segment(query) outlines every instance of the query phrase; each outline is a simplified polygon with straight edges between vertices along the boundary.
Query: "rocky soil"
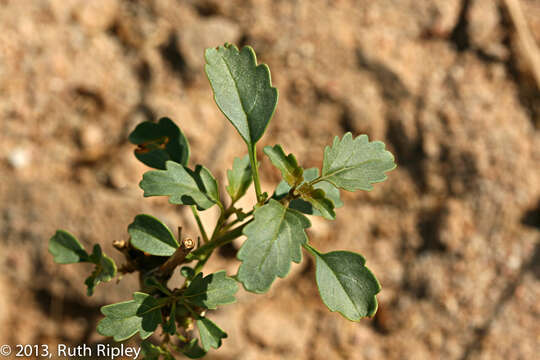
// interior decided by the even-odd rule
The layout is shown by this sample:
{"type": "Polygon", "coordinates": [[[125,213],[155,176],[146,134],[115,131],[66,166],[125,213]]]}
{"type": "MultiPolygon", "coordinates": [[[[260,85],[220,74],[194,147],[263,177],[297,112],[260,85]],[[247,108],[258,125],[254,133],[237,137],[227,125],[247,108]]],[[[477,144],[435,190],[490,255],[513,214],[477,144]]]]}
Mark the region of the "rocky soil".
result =
{"type": "MultiPolygon", "coordinates": [[[[205,163],[223,184],[232,159],[245,153],[240,139],[215,106],[203,69],[203,49],[229,42],[254,46],[260,60],[271,67],[273,83],[281,91],[277,112],[261,145],[280,143],[306,167],[321,166],[324,146],[346,131],[386,142],[399,164],[387,181],[368,193],[347,193],[334,223],[315,218],[309,232],[313,243],[322,250],[345,249],[361,252],[383,285],[377,316],[354,324],[324,309],[314,284],[314,265],[306,256],[287,279],[276,282],[266,296],[239,291],[238,304],[225,307],[211,315],[230,335],[220,350],[211,353],[209,359],[531,359],[540,351],[540,94],[504,1],[489,0],[279,0],[150,0],[0,0],[0,343],[80,344],[106,341],[94,331],[102,304],[127,299],[137,283],[127,275],[119,283],[100,286],[92,298],[86,298],[79,266],[56,266],[47,252],[47,241],[57,228],[69,229],[86,245],[98,242],[119,262],[121,258],[110,245],[113,240],[127,239],[126,227],[139,212],[154,214],[172,227],[182,223],[186,232],[196,234],[189,212],[173,208],[162,199],[143,199],[137,184],[146,168],[135,160],[126,136],[138,122],[169,115],[183,130],[191,143],[193,163],[205,163]]],[[[530,32],[540,44],[540,1],[520,0],[530,32]]],[[[212,259],[209,270],[226,269],[232,275],[237,269],[234,247],[212,259]]],[[[262,156],[263,189],[270,191],[280,177],[262,156]]],[[[212,212],[204,218],[209,227],[216,217],[212,212]]]]}

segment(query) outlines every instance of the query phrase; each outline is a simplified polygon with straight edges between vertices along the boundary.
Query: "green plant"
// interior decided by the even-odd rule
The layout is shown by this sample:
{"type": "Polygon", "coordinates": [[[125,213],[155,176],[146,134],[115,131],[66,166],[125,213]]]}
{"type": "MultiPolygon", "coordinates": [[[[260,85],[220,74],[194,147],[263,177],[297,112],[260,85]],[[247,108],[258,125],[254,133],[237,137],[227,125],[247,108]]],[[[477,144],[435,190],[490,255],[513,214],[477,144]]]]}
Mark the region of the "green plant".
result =
{"type": "MultiPolygon", "coordinates": [[[[261,190],[256,145],[265,131],[277,104],[278,92],[271,84],[269,68],[263,64],[257,65],[254,51],[248,46],[239,51],[233,44],[206,50],[206,70],[218,107],[237,130],[247,146],[247,155],[234,160],[231,170],[227,171],[228,184],[226,190],[230,198],[227,202],[223,200],[216,180],[207,168],[198,164],[192,169],[188,165],[190,151],[188,142],[181,130],[169,118],[161,118],[158,123],[146,122],[139,124],[128,138],[136,146],[135,156],[146,165],[156,169],[145,173],[140,184],[145,196],[167,196],[171,204],[189,206],[199,227],[200,237],[197,246],[191,238],[182,238],[180,227],[177,237],[159,220],[149,215],[137,215],[128,228],[129,241],[115,241],[114,246],[124,254],[125,264],[118,269],[119,273],[139,272],[141,287],[131,300],[102,307],[103,318],[96,328],[100,334],[122,341],[138,333],[143,340],[148,338],[161,324],[162,340],[157,346],[146,340],[142,344],[146,359],[173,358],[172,352],[180,352],[191,358],[201,357],[211,348],[218,348],[227,334],[207,317],[207,310],[234,302],[239,281],[248,292],[266,293],[276,277],[286,277],[293,262],[300,263],[302,256],[302,247],[315,258],[317,283],[322,300],[331,311],[338,311],[349,320],[356,321],[375,314],[377,307],[376,295],[380,290],[379,282],[365,265],[365,260],[361,255],[346,251],[322,253],[310,245],[305,230],[311,224],[306,215],[321,216],[332,221],[335,217],[335,208],[342,206],[340,191],[371,190],[372,184],[386,180],[385,173],[395,167],[393,156],[382,142],[370,142],[365,134],[354,138],[350,133],[335,138],[332,145],[325,148],[322,169],[302,169],[293,154],[286,154],[280,145],[265,146],[264,153],[281,173],[283,178],[271,196],[261,190]],[[247,238],[237,255],[241,263],[237,274],[229,278],[223,271],[203,276],[202,270],[215,249],[243,235],[247,238]],[[206,233],[198,213],[217,205],[220,214],[212,233],[206,233]],[[235,205],[245,194],[253,181],[257,200],[252,209],[242,209],[235,205]],[[171,289],[167,283],[178,266],[185,280],[181,286],[171,289]],[[198,328],[199,340],[193,334],[194,324],[198,328]]],[[[86,281],[89,296],[99,282],[111,280],[117,273],[116,264],[95,245],[92,254],[88,254],[75,237],[60,229],[49,241],[49,250],[58,264],[89,262],[95,264],[95,270],[86,281]]]]}

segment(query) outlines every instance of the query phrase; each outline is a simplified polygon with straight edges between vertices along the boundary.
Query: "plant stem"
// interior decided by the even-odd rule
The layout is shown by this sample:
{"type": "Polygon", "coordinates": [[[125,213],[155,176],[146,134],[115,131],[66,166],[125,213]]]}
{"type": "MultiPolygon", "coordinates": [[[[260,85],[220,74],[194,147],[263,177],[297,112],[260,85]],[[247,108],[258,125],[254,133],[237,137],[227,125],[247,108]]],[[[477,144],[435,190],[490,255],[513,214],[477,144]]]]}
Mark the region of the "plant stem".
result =
{"type": "Polygon", "coordinates": [[[242,231],[245,226],[253,220],[249,220],[249,221],[243,224],[220,236],[218,236],[213,240],[194,251],[188,254],[185,259],[187,262],[199,259],[200,260],[209,257],[210,253],[216,248],[224,245],[228,243],[242,235],[242,231]]]}
{"type": "Polygon", "coordinates": [[[186,257],[191,250],[195,247],[195,242],[191,239],[187,238],[182,240],[180,245],[172,256],[159,268],[158,273],[160,277],[164,277],[166,278],[170,276],[174,270],[179,264],[183,263],[186,257]]]}
{"type": "Polygon", "coordinates": [[[203,238],[204,243],[208,243],[209,240],[207,234],[199,216],[198,210],[197,209],[195,205],[193,205],[191,206],[192,212],[193,214],[198,226],[200,231],[203,238]]]}
{"type": "Polygon", "coordinates": [[[317,183],[325,180],[325,176],[324,178],[322,175],[320,176],[315,179],[314,179],[308,183],[311,186],[316,184],[317,183]]]}
{"type": "Polygon", "coordinates": [[[192,316],[195,320],[199,320],[201,317],[201,315],[194,311],[194,309],[185,302],[183,300],[183,304],[186,308],[191,314],[192,316]]]}
{"type": "MultiPolygon", "coordinates": [[[[241,220],[240,219],[236,219],[229,223],[224,226],[223,229],[224,231],[228,230],[233,226],[242,221],[246,219],[245,218],[241,220]]],[[[246,217],[252,216],[253,210],[247,213],[246,212],[246,217]]]]}
{"type": "Polygon", "coordinates": [[[194,268],[194,276],[195,276],[202,271],[202,269],[210,257],[211,253],[209,255],[204,258],[198,261],[195,267],[194,268]]]}
{"type": "Polygon", "coordinates": [[[319,251],[311,246],[307,243],[302,244],[302,246],[314,256],[318,255],[319,253],[319,251]]]}
{"type": "Polygon", "coordinates": [[[248,146],[250,162],[251,166],[254,184],[256,193],[257,201],[260,204],[263,200],[260,182],[258,170],[257,158],[256,153],[256,147],[254,143],[252,146],[248,146]]]}

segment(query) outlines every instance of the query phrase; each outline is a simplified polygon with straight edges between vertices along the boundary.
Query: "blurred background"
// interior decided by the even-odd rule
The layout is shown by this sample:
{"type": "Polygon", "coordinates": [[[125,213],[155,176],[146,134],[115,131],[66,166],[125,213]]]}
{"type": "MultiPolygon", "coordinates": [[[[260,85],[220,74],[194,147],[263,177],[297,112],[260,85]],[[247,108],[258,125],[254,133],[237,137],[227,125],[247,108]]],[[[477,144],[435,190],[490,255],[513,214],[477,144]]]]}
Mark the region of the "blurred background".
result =
{"type": "MultiPolygon", "coordinates": [[[[90,268],[84,265],[56,266],[47,251],[47,241],[58,227],[74,233],[88,249],[96,241],[120,264],[122,259],[110,242],[127,238],[127,226],[138,212],[153,214],[173,228],[182,224],[185,234],[197,234],[189,212],[167,204],[166,199],[143,199],[138,183],[146,167],[136,161],[126,135],[140,122],[167,116],[175,121],[190,139],[193,164],[204,163],[224,186],[233,157],[246,154],[240,138],[216,107],[204,71],[203,49],[229,42],[254,47],[260,61],[269,64],[274,85],[281,91],[277,111],[259,147],[281,143],[305,168],[322,165],[323,147],[346,131],[384,141],[395,156],[399,167],[371,192],[343,193],[344,204],[333,223],[315,217],[309,233],[314,245],[324,251],[343,249],[361,252],[383,285],[376,317],[353,324],[324,308],[314,282],[314,263],[307,257],[263,296],[239,291],[237,304],[223,307],[210,316],[230,334],[220,350],[211,352],[209,359],[531,359],[540,354],[540,52],[540,0],[228,0],[87,0],[0,0],[0,344],[102,343],[106,340],[95,332],[101,305],[129,299],[138,284],[128,274],[117,284],[99,285],[93,298],[86,297],[83,282],[90,268]]],[[[235,259],[238,242],[211,258],[208,271],[223,269],[234,275],[239,264],[235,259]]],[[[261,155],[263,190],[272,191],[280,176],[265,157],[261,155]]],[[[216,213],[203,212],[208,227],[215,221],[216,213]]]]}

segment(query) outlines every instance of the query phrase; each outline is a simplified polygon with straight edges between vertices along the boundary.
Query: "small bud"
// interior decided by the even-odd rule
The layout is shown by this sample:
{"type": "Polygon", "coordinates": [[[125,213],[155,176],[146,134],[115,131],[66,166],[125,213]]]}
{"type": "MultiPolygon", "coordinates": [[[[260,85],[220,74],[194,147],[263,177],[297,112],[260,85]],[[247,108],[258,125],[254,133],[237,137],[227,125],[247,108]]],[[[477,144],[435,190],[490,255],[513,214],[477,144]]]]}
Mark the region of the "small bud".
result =
{"type": "Polygon", "coordinates": [[[189,238],[186,238],[182,240],[182,244],[185,249],[189,249],[190,250],[194,248],[195,246],[195,241],[193,239],[189,238]]]}

